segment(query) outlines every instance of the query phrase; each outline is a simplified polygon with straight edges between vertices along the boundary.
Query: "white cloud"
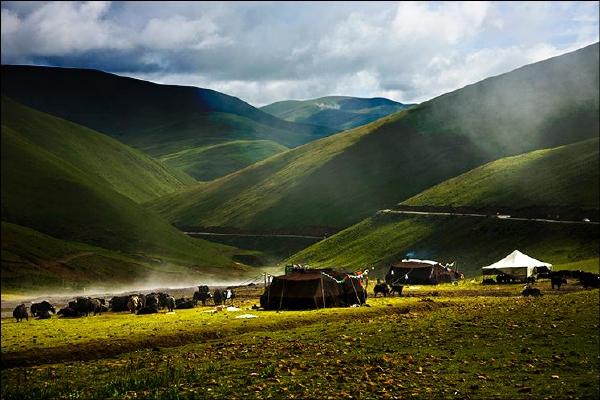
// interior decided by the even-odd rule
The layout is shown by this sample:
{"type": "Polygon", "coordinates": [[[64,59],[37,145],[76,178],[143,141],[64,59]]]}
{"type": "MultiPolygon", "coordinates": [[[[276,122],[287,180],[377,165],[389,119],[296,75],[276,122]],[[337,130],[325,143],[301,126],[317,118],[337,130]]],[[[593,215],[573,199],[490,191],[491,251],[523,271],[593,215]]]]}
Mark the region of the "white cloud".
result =
{"type": "Polygon", "coordinates": [[[27,62],[97,68],[165,83],[202,86],[225,92],[257,105],[285,99],[305,99],[334,94],[367,97],[382,96],[405,102],[419,102],[477,81],[537,61],[585,46],[598,40],[598,2],[426,2],[374,3],[255,3],[151,2],[147,3],[71,2],[24,3],[2,2],[2,62],[7,63],[27,62]]]}

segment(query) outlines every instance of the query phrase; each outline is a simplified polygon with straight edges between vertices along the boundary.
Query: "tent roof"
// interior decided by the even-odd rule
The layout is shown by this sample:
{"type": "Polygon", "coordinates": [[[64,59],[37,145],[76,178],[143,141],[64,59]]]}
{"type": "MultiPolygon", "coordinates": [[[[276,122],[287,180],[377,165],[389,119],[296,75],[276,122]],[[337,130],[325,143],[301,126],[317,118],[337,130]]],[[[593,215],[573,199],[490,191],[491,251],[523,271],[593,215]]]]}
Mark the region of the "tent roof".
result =
{"type": "Polygon", "coordinates": [[[515,249],[513,252],[504,258],[495,263],[488,266],[481,268],[485,270],[490,269],[522,268],[527,267],[536,267],[543,266],[550,267],[553,265],[533,258],[515,249]]]}

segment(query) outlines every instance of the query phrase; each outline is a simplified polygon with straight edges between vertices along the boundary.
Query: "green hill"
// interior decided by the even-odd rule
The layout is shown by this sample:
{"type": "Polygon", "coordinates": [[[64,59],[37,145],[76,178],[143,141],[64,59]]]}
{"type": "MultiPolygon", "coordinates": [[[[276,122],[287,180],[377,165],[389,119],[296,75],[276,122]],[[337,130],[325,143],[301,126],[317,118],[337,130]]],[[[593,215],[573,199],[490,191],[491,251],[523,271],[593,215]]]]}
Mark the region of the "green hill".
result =
{"type": "Polygon", "coordinates": [[[237,171],[280,152],[288,150],[287,148],[275,142],[266,140],[251,140],[247,141],[237,140],[204,147],[199,147],[170,154],[161,158],[164,163],[174,168],[185,172],[193,176],[202,181],[209,181],[221,176],[237,171]]]}
{"type": "Polygon", "coordinates": [[[19,137],[33,143],[50,152],[58,158],[73,165],[90,177],[137,202],[143,202],[178,190],[195,182],[190,176],[153,159],[134,149],[130,148],[111,138],[74,123],[50,116],[21,105],[2,96],[2,125],[19,133],[19,137]]]}
{"type": "MultiPolygon", "coordinates": [[[[2,237],[3,272],[6,256],[18,260],[45,247],[42,253],[51,254],[50,248],[65,241],[78,243],[66,247],[91,246],[124,254],[120,257],[138,259],[138,264],[167,263],[187,267],[188,272],[204,267],[212,269],[234,267],[232,258],[238,250],[234,248],[189,238],[171,226],[158,215],[133,201],[150,198],[161,192],[171,191],[182,184],[177,178],[168,175],[168,168],[111,139],[80,126],[19,105],[3,98],[2,107],[1,185],[2,221],[10,224],[8,229],[13,237],[46,235],[44,241],[34,240],[13,240],[20,245],[13,247],[2,237]],[[136,185],[129,187],[131,181],[136,185]]],[[[44,269],[43,257],[37,265],[48,274],[53,274],[52,268],[44,269]]],[[[104,268],[102,259],[98,258],[90,267],[104,268]]],[[[111,272],[107,271],[103,279],[112,280],[111,272]]],[[[27,280],[24,270],[20,278],[27,280]]]]}
{"type": "MultiPolygon", "coordinates": [[[[269,140],[286,147],[295,147],[330,134],[333,130],[328,128],[285,121],[264,112],[236,98],[211,90],[192,87],[161,85],[93,70],[65,68],[2,65],[2,93],[21,103],[47,113],[78,123],[107,135],[156,157],[176,157],[172,154],[184,151],[195,150],[201,153],[203,148],[238,140],[269,140]]],[[[190,171],[201,171],[201,166],[207,163],[206,154],[195,161],[199,164],[195,165],[189,156],[184,163],[190,171]]],[[[212,175],[220,171],[214,170],[212,175]]],[[[203,174],[196,175],[199,179],[203,174]]],[[[237,162],[233,159],[231,165],[237,162]]]]}
{"type": "Polygon", "coordinates": [[[284,120],[330,127],[338,132],[366,124],[388,115],[412,106],[400,103],[384,98],[359,98],[344,96],[328,96],[315,99],[302,101],[290,100],[277,102],[260,108],[262,110],[284,120]]]}
{"type": "Polygon", "coordinates": [[[554,264],[558,269],[567,268],[599,271],[598,253],[600,232],[598,225],[571,225],[496,219],[447,216],[415,216],[385,213],[369,218],[292,256],[287,263],[306,263],[312,266],[335,267],[345,269],[358,269],[369,267],[383,268],[388,263],[402,260],[409,252],[413,258],[438,260],[442,262],[457,262],[458,268],[468,276],[481,275],[480,268],[501,259],[517,248],[531,256],[554,264]]]}
{"type": "Polygon", "coordinates": [[[544,206],[563,206],[596,210],[600,208],[599,189],[599,138],[550,149],[539,150],[516,156],[504,158],[487,164],[437,185],[405,201],[400,205],[458,207],[493,207],[498,206],[513,209],[544,206]]]}
{"type": "Polygon", "coordinates": [[[168,195],[152,203],[155,209],[179,226],[216,226],[269,231],[308,232],[326,229],[337,230],[351,225],[383,209],[409,198],[432,186],[493,160],[538,149],[558,146],[599,136],[598,43],[565,55],[523,67],[509,73],[493,77],[352,130],[337,134],[277,155],[247,168],[198,188],[191,188],[178,194],[168,195]]]}
{"type": "MultiPolygon", "coordinates": [[[[346,267],[377,266],[400,259],[410,252],[417,258],[429,258],[447,261],[459,260],[461,269],[472,274],[479,274],[479,267],[487,265],[516,249],[558,265],[571,264],[578,268],[598,269],[598,251],[600,226],[587,224],[572,225],[485,218],[450,216],[420,216],[386,213],[379,213],[355,225],[294,255],[289,262],[346,267]]],[[[550,206],[567,206],[596,210],[600,209],[598,170],[599,141],[595,138],[578,143],[501,159],[480,167],[444,182],[413,197],[402,204],[453,207],[493,207],[515,209],[530,206],[544,208],[550,206]]]]}

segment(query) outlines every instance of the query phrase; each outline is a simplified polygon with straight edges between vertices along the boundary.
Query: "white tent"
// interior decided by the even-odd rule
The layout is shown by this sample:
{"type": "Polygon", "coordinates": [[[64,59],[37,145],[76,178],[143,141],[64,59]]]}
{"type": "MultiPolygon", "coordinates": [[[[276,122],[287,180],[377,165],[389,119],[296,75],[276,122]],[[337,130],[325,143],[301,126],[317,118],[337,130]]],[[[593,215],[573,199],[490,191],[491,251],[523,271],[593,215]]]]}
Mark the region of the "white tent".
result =
{"type": "Polygon", "coordinates": [[[483,272],[483,275],[492,275],[505,274],[517,278],[526,278],[531,276],[536,273],[538,267],[546,267],[547,269],[551,269],[552,265],[538,260],[528,256],[518,250],[514,250],[513,252],[504,258],[497,262],[488,266],[482,268],[483,272]]]}

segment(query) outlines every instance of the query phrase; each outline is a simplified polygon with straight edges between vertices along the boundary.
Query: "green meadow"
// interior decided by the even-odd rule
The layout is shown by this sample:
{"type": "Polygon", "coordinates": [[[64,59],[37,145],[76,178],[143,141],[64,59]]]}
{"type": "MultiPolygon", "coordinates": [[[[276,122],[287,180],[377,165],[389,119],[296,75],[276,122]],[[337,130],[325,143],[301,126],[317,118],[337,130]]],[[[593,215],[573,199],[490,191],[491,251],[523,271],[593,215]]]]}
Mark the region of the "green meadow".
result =
{"type": "Polygon", "coordinates": [[[403,297],[368,299],[369,307],[304,311],[256,311],[246,309],[258,301],[259,290],[245,292],[239,312],[212,312],[212,306],[145,316],[117,312],[79,319],[31,320],[27,322],[2,321],[2,399],[90,399],[119,398],[123,399],[278,398],[531,398],[595,398],[599,389],[598,290],[583,290],[573,282],[559,291],[551,291],[548,282],[538,283],[545,296],[538,298],[519,297],[521,285],[486,286],[468,281],[457,285],[406,288],[403,297]],[[236,319],[242,313],[255,314],[255,319],[236,319]]]}

